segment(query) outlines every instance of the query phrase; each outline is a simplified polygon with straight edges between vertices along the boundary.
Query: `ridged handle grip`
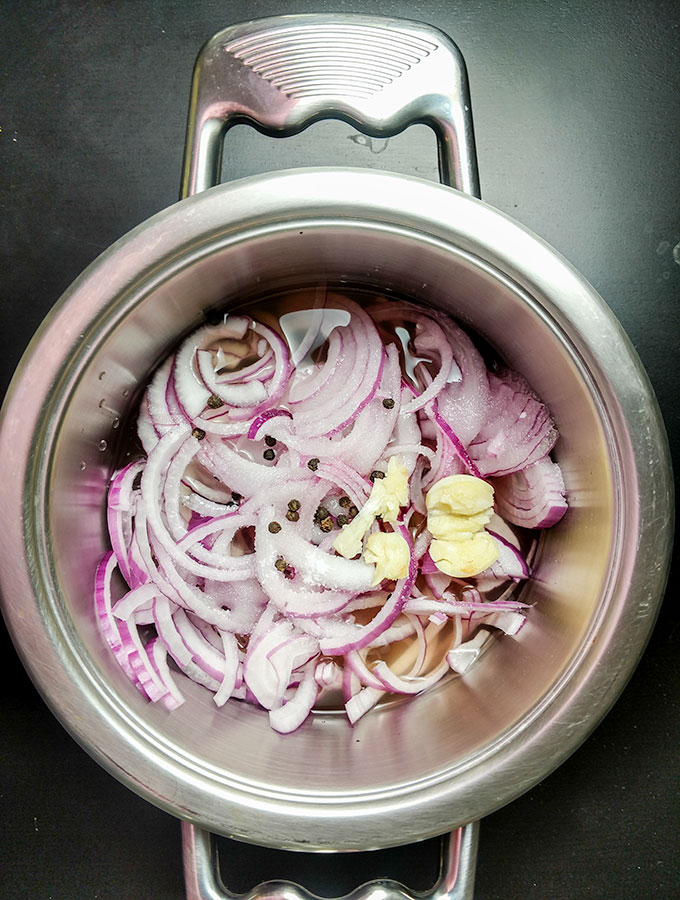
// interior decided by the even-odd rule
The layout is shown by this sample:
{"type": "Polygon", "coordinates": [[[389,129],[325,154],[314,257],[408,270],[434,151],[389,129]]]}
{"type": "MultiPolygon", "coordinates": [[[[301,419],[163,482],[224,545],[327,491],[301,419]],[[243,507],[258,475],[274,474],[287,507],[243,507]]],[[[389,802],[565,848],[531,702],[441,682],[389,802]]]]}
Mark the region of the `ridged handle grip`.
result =
{"type": "MultiPolygon", "coordinates": [[[[442,837],[440,876],[431,891],[412,893],[404,886],[394,881],[383,879],[368,882],[338,900],[472,900],[473,894],[479,823],[473,823],[442,837]]],[[[182,822],[183,856],[187,900],[320,900],[317,896],[296,884],[286,881],[267,882],[259,885],[246,894],[236,894],[229,891],[221,881],[213,835],[189,823],[182,822]]]]}
{"type": "Polygon", "coordinates": [[[315,14],[268,18],[232,26],[216,34],[201,50],[194,69],[181,195],[189,196],[217,184],[220,180],[223,138],[231,125],[246,122],[269,135],[282,137],[298,133],[310,124],[324,118],[341,118],[371,137],[391,137],[417,122],[430,126],[437,136],[441,182],[478,197],[479,185],[465,63],[457,47],[445,34],[430,26],[404,20],[358,15],[338,16],[315,14]]]}

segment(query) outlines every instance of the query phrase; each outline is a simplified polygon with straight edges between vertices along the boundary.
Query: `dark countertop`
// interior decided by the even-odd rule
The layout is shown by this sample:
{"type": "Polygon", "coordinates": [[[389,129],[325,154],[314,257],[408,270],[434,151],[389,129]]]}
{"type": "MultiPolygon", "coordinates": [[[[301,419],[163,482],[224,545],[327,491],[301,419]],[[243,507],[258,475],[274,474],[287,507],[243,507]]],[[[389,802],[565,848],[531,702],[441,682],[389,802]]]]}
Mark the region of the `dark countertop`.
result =
{"type": "MultiPolygon", "coordinates": [[[[616,312],[642,358],[658,395],[673,448],[678,444],[678,301],[680,297],[680,65],[680,12],[672,2],[490,2],[376,2],[370,12],[426,20],[448,32],[462,49],[469,71],[484,199],[540,233],[584,273],[616,312]]],[[[229,23],[282,12],[369,11],[360,2],[218,2],[26,0],[4,4],[0,118],[0,392],[4,391],[32,332],[68,284],[105,246],[177,197],[189,84],[194,57],[204,40],[229,23]]],[[[484,900],[531,898],[672,898],[680,895],[678,774],[680,671],[677,602],[669,595],[641,664],[613,710],[580,749],[544,782],[482,823],[476,895],[484,900]]],[[[0,709],[0,898],[33,900],[180,900],[183,896],[179,823],[118,784],[73,742],[39,699],[2,629],[4,671],[0,709]]],[[[305,162],[372,165],[434,177],[434,141],[421,132],[385,143],[357,140],[347,125],[318,125],[286,147],[239,128],[224,154],[229,177],[305,162]]],[[[242,890],[264,878],[282,875],[312,878],[312,868],[325,873],[327,893],[346,891],[363,870],[363,856],[315,859],[223,842],[231,885],[242,890]]],[[[430,844],[370,857],[376,873],[404,877],[416,886],[435,852],[430,844]]]]}

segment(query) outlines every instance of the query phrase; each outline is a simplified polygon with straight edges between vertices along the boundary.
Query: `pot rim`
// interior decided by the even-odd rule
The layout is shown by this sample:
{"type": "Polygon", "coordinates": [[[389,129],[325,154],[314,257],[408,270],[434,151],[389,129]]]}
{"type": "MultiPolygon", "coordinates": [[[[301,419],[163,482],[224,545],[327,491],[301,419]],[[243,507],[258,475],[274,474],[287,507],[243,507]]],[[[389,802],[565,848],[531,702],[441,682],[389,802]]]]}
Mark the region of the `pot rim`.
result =
{"type": "Polygon", "coordinates": [[[11,516],[24,518],[25,529],[0,531],[0,580],[5,618],[26,667],[54,713],[93,757],[132,789],[171,813],[253,843],[315,849],[300,838],[305,819],[324,818],[324,847],[351,847],[357,817],[370,821],[378,847],[428,837],[492,811],[527,790],[563,761],[598,724],[627,682],[647,642],[663,595],[671,547],[672,488],[669,451],[656,401],[638,357],[610,310],[587,282],[552,248],[510,217],[465,194],[417,178],[369,170],[322,168],[272,173],[222,185],[175,204],[143,223],[102,254],[69,288],[43,323],[20,363],[0,415],[0,503],[11,516]],[[155,279],[167,277],[172,267],[186,264],[186,247],[194,240],[207,252],[226,241],[241,241],[259,228],[322,227],[330,222],[407,229],[415,240],[437,240],[472,255],[513,283],[573,338],[574,353],[584,359],[608,429],[620,509],[617,575],[570,667],[541,706],[495,750],[503,759],[494,772],[497,783],[494,805],[478,809],[474,772],[457,772],[454,786],[447,772],[388,791],[305,795],[304,791],[273,791],[262,797],[259,785],[231,784],[223,777],[213,802],[206,804],[206,784],[190,784],[181,809],[167,792],[170,779],[186,780],[185,765],[143,724],[120,712],[113,692],[96,680],[79,657],[78,639],[50,605],[48,584],[57,585],[34,504],[49,479],[44,457],[59,430],[53,417],[68,400],[77,360],[86,358],[120,311],[143,297],[155,279]],[[414,833],[381,835],[385,818],[396,809],[419,813],[414,833]],[[83,701],[98,711],[106,705],[107,744],[94,745],[90,722],[81,713],[83,701]],[[244,817],[257,810],[253,824],[242,820],[227,829],[217,810],[220,802],[239,808],[244,817]],[[624,531],[635,539],[642,568],[621,552],[624,531]],[[39,566],[43,568],[41,585],[33,583],[39,566]],[[302,823],[291,831],[291,815],[302,823]]]}

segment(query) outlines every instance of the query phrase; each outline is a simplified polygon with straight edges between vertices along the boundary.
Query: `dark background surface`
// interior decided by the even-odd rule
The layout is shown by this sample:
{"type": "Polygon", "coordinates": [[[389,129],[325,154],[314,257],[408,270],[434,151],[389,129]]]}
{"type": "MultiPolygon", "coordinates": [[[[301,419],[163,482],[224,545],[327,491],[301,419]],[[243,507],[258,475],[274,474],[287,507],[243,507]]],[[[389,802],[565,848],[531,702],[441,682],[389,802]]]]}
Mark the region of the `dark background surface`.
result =
{"type": "MultiPolygon", "coordinates": [[[[604,296],[630,335],[651,377],[673,446],[677,448],[680,381],[678,377],[678,301],[680,297],[680,14],[673,3],[587,2],[373,2],[292,2],[100,2],[5,2],[0,7],[0,395],[4,391],[28,340],[48,309],[82,269],[116,238],[177,197],[190,76],[197,50],[216,30],[241,20],[286,12],[368,12],[421,19],[444,29],[458,44],[468,64],[484,199],[539,233],[574,263],[604,296]]],[[[585,744],[553,776],[482,823],[476,895],[483,900],[531,898],[680,898],[678,775],[680,738],[677,598],[672,587],[642,662],[616,706],[585,744]]],[[[39,699],[2,630],[3,677],[0,710],[0,900],[180,900],[183,896],[179,822],[132,794],[97,766],[69,737],[39,699]]],[[[285,147],[239,127],[232,135],[225,153],[225,178],[301,163],[374,165],[435,178],[434,141],[420,129],[387,143],[363,141],[345,124],[317,125],[285,147]]],[[[229,883],[241,891],[269,876],[294,876],[331,895],[347,890],[366,873],[364,855],[338,858],[279,854],[225,841],[222,846],[229,883]]],[[[431,844],[369,856],[372,874],[391,875],[425,887],[437,848],[431,844]]]]}

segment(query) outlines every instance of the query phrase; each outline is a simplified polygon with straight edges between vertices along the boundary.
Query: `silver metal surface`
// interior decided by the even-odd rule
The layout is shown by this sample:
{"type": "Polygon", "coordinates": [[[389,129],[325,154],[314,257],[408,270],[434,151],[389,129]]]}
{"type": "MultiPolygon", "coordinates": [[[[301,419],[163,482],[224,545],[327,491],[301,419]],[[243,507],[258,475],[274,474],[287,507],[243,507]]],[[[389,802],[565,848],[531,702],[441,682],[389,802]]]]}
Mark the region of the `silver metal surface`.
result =
{"type": "Polygon", "coordinates": [[[303,849],[366,849],[396,845],[442,833],[484,816],[536,784],[578,746],[614,702],[639,659],[652,627],[665,583],[670,548],[672,503],[668,448],[655,399],[634,350],[600,296],[561,256],[522,226],[486,205],[450,188],[390,173],[323,168],[265,175],[210,189],[163,211],[118,241],[75,281],[40,328],[13,379],[0,422],[0,504],[7,520],[24,526],[0,529],[0,583],[6,620],[26,667],[48,703],[77,740],[114,776],[157,805],[205,829],[268,846],[303,849]],[[188,703],[171,713],[145,702],[108,653],[94,620],[91,596],[95,563],[107,544],[102,512],[108,477],[118,455],[117,438],[155,364],[216,304],[236,304],[281,288],[315,285],[319,280],[398,292],[448,311],[471,327],[529,380],[554,413],[561,436],[557,451],[571,502],[567,517],[542,538],[533,575],[521,598],[535,606],[517,639],[498,638],[464,678],[454,678],[421,696],[379,707],[352,729],[341,715],[321,710],[291,736],[272,733],[265,712],[235,701],[219,711],[199,685],[183,684],[188,703]]]}
{"type": "MultiPolygon", "coordinates": [[[[436,883],[429,891],[413,893],[405,886],[389,879],[379,879],[363,884],[339,900],[472,900],[479,827],[479,823],[473,823],[444,836],[441,841],[440,872],[436,883]]],[[[219,869],[220,865],[213,835],[187,822],[182,822],[183,860],[187,900],[272,900],[279,897],[288,900],[312,900],[317,896],[291,881],[266,882],[259,884],[246,894],[234,894],[223,883],[219,869]]]]}
{"type": "Polygon", "coordinates": [[[222,145],[225,133],[234,123],[249,122],[268,134],[281,137],[297,133],[321,118],[341,118],[373,137],[391,137],[416,122],[430,125],[437,137],[441,182],[479,197],[479,186],[466,71],[462,55],[447,35],[429,25],[374,16],[313,14],[276,17],[232,26],[216,34],[201,51],[194,72],[185,156],[182,197],[194,194],[221,182],[222,145]]]}

